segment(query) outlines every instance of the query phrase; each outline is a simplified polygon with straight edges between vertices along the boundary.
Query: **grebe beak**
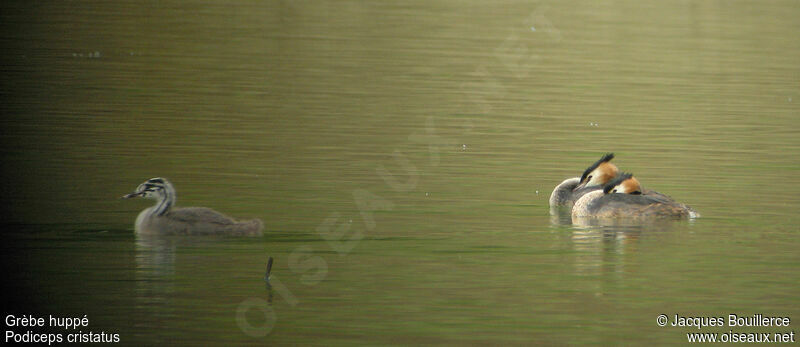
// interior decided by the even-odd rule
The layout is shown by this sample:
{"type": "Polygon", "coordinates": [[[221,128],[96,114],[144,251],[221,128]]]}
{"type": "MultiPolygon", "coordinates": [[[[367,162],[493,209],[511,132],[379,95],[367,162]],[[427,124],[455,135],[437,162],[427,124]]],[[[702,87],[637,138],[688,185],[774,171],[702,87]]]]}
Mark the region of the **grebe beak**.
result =
{"type": "Polygon", "coordinates": [[[143,192],[135,192],[133,193],[132,193],[122,196],[121,199],[127,199],[136,197],[144,195],[143,194],[143,192]]]}

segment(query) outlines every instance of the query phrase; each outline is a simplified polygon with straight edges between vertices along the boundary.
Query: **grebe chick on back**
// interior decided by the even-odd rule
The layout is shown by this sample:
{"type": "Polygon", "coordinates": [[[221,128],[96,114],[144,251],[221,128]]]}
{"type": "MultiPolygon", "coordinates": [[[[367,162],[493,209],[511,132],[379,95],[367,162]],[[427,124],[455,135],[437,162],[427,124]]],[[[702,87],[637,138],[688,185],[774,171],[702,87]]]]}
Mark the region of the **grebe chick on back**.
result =
{"type": "Polygon", "coordinates": [[[619,172],[618,168],[610,162],[614,157],[614,153],[608,153],[599,160],[587,168],[583,173],[581,177],[576,177],[565,180],[560,184],[554,188],[549,201],[551,207],[561,206],[570,207],[581,197],[585,194],[589,192],[602,189],[602,186],[613,179],[619,172]]]}
{"type": "Polygon", "coordinates": [[[656,192],[643,190],[638,180],[629,173],[623,173],[604,186],[603,190],[599,190],[588,193],[575,202],[572,211],[572,218],[581,217],[624,218],[635,217],[690,218],[700,217],[698,213],[689,206],[677,202],[665,195],[656,192]]]}
{"type": "Polygon", "coordinates": [[[171,183],[163,178],[158,177],[150,179],[139,185],[135,191],[122,197],[125,199],[137,197],[147,198],[157,200],[156,205],[142,211],[138,216],[135,223],[136,232],[144,234],[180,235],[237,235],[258,236],[262,235],[263,223],[258,219],[243,221],[237,221],[209,208],[197,207],[175,208],[176,195],[175,190],[171,183]]]}

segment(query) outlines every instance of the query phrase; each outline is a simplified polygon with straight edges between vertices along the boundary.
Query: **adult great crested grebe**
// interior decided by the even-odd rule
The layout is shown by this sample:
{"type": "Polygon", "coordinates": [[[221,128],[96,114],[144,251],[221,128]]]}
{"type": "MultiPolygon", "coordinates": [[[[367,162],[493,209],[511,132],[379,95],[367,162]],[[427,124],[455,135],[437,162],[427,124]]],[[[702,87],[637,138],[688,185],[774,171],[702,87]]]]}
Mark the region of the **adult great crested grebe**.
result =
{"type": "Polygon", "coordinates": [[[262,235],[263,222],[258,219],[243,221],[237,221],[209,208],[201,207],[195,207],[175,208],[176,195],[175,190],[171,183],[163,178],[158,177],[150,179],[139,185],[135,191],[122,197],[125,199],[139,197],[153,199],[157,201],[156,205],[143,210],[138,216],[135,223],[136,232],[144,234],[180,235],[237,235],[258,236],[262,235]]]}
{"type": "Polygon", "coordinates": [[[549,203],[551,207],[563,206],[570,207],[585,194],[594,191],[601,190],[602,186],[612,180],[619,172],[618,168],[610,162],[614,157],[614,153],[608,153],[599,160],[586,169],[580,178],[576,177],[565,180],[560,184],[555,187],[550,197],[549,203]]]}
{"type": "Polygon", "coordinates": [[[605,185],[602,190],[598,190],[587,193],[575,202],[572,211],[572,218],[581,217],[624,218],[634,217],[693,218],[699,217],[698,213],[689,206],[675,201],[663,194],[656,192],[643,190],[638,180],[629,173],[624,173],[619,175],[613,180],[605,185]]]}

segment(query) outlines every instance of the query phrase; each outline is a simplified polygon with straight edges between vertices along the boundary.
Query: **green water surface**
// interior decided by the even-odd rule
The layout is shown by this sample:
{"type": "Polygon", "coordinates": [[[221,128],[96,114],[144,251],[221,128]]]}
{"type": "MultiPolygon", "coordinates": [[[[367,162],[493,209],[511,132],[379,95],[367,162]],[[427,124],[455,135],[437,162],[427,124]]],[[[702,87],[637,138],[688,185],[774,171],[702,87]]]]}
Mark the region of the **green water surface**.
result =
{"type": "Polygon", "coordinates": [[[685,344],[687,332],[790,332],[800,323],[800,184],[800,39],[800,6],[794,1],[680,1],[411,2],[177,1],[66,1],[35,3],[12,1],[0,5],[3,54],[2,115],[3,265],[6,271],[4,315],[89,317],[89,330],[118,333],[123,344],[383,345],[388,344],[685,344]],[[582,227],[550,217],[547,198],[555,185],[579,173],[606,152],[616,152],[616,165],[637,175],[642,184],[695,207],[703,216],[693,221],[582,227]],[[148,178],[166,176],[176,185],[179,206],[207,206],[240,218],[260,217],[266,226],[264,238],[148,238],[134,235],[133,220],[152,202],[118,199],[148,178]],[[727,318],[731,314],[791,317],[790,327],[710,328],[658,327],[658,314],[727,318]],[[270,287],[263,280],[267,257],[275,259],[270,287]]]}

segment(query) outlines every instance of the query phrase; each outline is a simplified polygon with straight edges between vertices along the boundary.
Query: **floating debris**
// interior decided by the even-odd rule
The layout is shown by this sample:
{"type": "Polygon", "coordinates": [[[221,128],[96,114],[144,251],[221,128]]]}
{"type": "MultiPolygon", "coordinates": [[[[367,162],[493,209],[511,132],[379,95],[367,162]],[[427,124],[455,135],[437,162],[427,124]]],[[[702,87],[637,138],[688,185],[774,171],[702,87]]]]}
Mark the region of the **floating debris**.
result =
{"type": "Polygon", "coordinates": [[[267,263],[266,271],[265,274],[265,278],[264,278],[266,282],[269,282],[271,274],[271,270],[273,263],[273,258],[271,257],[269,257],[267,263]]]}

